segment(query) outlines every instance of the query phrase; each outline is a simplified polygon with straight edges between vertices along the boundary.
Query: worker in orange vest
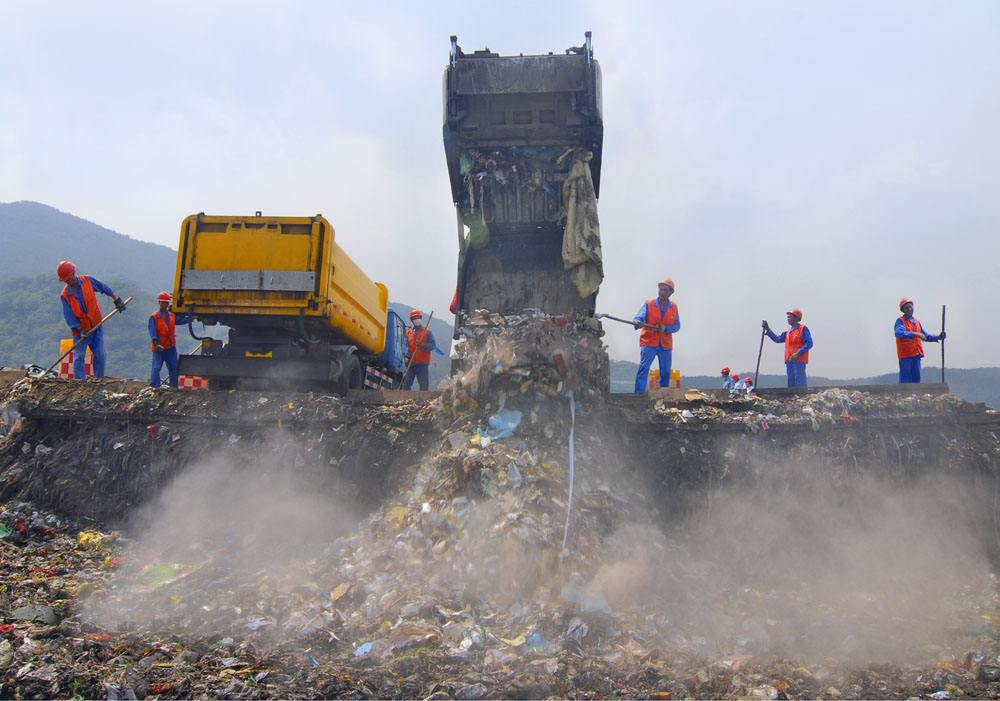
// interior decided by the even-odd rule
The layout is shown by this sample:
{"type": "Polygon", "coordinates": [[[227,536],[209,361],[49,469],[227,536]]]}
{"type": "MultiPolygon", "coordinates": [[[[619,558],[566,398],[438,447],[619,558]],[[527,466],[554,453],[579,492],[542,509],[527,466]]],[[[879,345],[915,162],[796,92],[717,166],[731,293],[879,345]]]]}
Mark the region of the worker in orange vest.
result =
{"type": "Polygon", "coordinates": [[[673,280],[668,278],[658,284],[658,296],[646,302],[633,319],[634,328],[640,331],[640,362],[637,372],[634,391],[638,394],[646,392],[648,377],[654,358],[658,359],[659,369],[659,387],[668,387],[672,362],[672,335],[680,330],[680,323],[678,306],[669,300],[675,289],[673,280]]]}
{"type": "Polygon", "coordinates": [[[411,390],[415,378],[417,380],[421,391],[427,391],[429,383],[429,371],[430,355],[436,348],[436,342],[429,328],[424,328],[422,321],[422,312],[415,309],[408,314],[412,325],[407,331],[407,338],[409,367],[404,378],[403,390],[411,390]]]}
{"type": "Polygon", "coordinates": [[[899,383],[920,383],[921,360],[924,355],[922,341],[934,342],[945,340],[946,334],[944,330],[938,335],[927,333],[923,328],[920,322],[913,317],[914,304],[912,300],[905,298],[900,300],[899,308],[902,314],[895,322],[894,328],[899,366],[899,383]]]}
{"type": "Polygon", "coordinates": [[[785,344],[785,359],[787,383],[788,387],[807,387],[806,365],[809,359],[809,352],[813,345],[813,340],[809,329],[801,323],[804,313],[799,309],[795,308],[786,312],[786,319],[791,329],[778,335],[771,330],[767,321],[762,321],[762,327],[765,333],[773,342],[785,344]]]}
{"type": "Polygon", "coordinates": [[[103,327],[99,326],[103,316],[97,301],[95,291],[112,297],[116,308],[120,313],[125,311],[125,303],[109,286],[91,276],[77,275],[75,263],[64,259],[57,266],[57,276],[64,286],[60,294],[65,321],[70,328],[74,342],[85,339],[74,352],[73,369],[75,379],[84,379],[86,350],[89,346],[92,355],[94,376],[99,378],[104,377],[106,366],[106,353],[103,335],[103,327]]]}
{"type": "Polygon", "coordinates": [[[152,354],[151,375],[151,381],[150,386],[156,388],[161,385],[161,370],[165,363],[167,367],[170,387],[178,388],[178,371],[177,367],[178,359],[175,328],[177,324],[185,325],[192,320],[188,315],[180,315],[173,313],[170,309],[172,298],[169,292],[163,291],[157,295],[159,310],[151,314],[148,324],[148,330],[151,341],[150,345],[152,354]]]}

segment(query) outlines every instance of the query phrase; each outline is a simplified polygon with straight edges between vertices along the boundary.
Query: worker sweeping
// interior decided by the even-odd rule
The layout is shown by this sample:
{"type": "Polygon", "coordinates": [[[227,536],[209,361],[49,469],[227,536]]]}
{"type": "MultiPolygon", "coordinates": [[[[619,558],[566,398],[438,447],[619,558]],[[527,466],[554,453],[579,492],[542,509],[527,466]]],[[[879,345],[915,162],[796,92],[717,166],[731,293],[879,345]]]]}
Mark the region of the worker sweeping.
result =
{"type": "Polygon", "coordinates": [[[161,373],[163,365],[167,366],[169,387],[178,388],[178,356],[176,346],[176,324],[184,325],[191,321],[191,317],[183,314],[179,315],[174,313],[170,309],[172,298],[170,293],[164,291],[158,294],[156,299],[158,303],[159,309],[151,315],[148,324],[152,357],[150,386],[156,388],[161,385],[161,373]]]}
{"type": "Polygon", "coordinates": [[[88,346],[92,355],[94,376],[98,378],[104,377],[106,366],[106,352],[104,342],[104,328],[100,326],[103,317],[94,292],[99,292],[112,298],[119,313],[124,313],[126,305],[116,293],[106,284],[91,276],[76,274],[76,266],[72,261],[64,260],[57,265],[57,276],[64,286],[60,294],[65,319],[75,341],[82,341],[74,353],[73,374],[76,379],[85,379],[85,357],[88,346]]]}
{"type": "Polygon", "coordinates": [[[922,341],[936,342],[945,340],[946,334],[943,329],[939,335],[930,334],[925,331],[919,321],[913,317],[914,304],[911,299],[904,298],[900,300],[899,308],[902,314],[895,322],[894,329],[899,367],[899,383],[921,383],[921,360],[924,354],[922,341]]]}
{"type": "Polygon", "coordinates": [[[417,380],[421,391],[427,391],[429,383],[429,367],[431,352],[436,349],[436,342],[429,328],[423,326],[423,314],[418,310],[412,310],[409,315],[412,326],[407,331],[407,337],[409,364],[403,383],[403,389],[411,390],[415,378],[417,380]]]}
{"type": "Polygon", "coordinates": [[[803,314],[801,310],[796,308],[786,312],[786,319],[790,329],[778,335],[774,333],[766,320],[762,321],[762,327],[765,333],[773,342],[785,344],[785,359],[787,382],[788,387],[807,387],[806,366],[809,359],[809,352],[813,345],[813,340],[809,330],[802,322],[803,314]]]}
{"type": "Polygon", "coordinates": [[[639,340],[640,348],[640,361],[634,388],[635,393],[640,394],[646,391],[649,372],[654,358],[658,358],[659,368],[659,387],[668,387],[672,362],[672,335],[680,330],[680,323],[678,306],[669,300],[675,289],[673,280],[668,278],[658,284],[658,296],[646,302],[633,319],[634,328],[641,331],[639,340]]]}

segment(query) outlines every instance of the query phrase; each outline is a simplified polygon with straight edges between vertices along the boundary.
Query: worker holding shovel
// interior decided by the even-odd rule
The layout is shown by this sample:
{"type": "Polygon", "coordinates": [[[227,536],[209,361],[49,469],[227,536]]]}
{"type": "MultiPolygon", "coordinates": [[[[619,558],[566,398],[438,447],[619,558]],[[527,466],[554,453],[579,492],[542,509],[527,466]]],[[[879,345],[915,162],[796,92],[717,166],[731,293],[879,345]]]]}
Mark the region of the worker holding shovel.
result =
{"type": "Polygon", "coordinates": [[[658,296],[646,302],[633,319],[633,327],[640,331],[640,361],[635,383],[635,393],[640,394],[646,391],[649,372],[654,358],[658,358],[659,368],[659,383],[661,387],[669,387],[672,358],[672,335],[680,330],[679,312],[677,305],[669,300],[675,289],[673,280],[668,278],[658,284],[658,296]]]}
{"type": "Polygon", "coordinates": [[[809,330],[802,322],[803,314],[801,310],[796,308],[786,312],[786,319],[790,329],[778,335],[774,333],[766,320],[762,321],[763,333],[776,343],[785,343],[785,359],[787,382],[788,387],[807,387],[806,368],[809,358],[809,352],[813,345],[813,340],[809,330]]]}
{"type": "Polygon", "coordinates": [[[102,315],[94,292],[99,292],[112,298],[118,313],[124,312],[126,304],[110,287],[93,277],[84,275],[77,275],[75,265],[72,261],[64,260],[57,265],[57,275],[64,286],[60,295],[62,302],[64,317],[75,341],[79,343],[75,350],[73,363],[74,377],[78,379],[85,379],[85,358],[87,346],[91,349],[94,376],[98,378],[105,377],[106,355],[103,336],[102,315]]]}
{"type": "Polygon", "coordinates": [[[926,331],[918,320],[913,316],[914,304],[911,299],[904,298],[900,300],[899,309],[902,314],[895,322],[894,328],[899,366],[899,383],[921,383],[921,361],[924,354],[922,342],[943,342],[947,336],[943,328],[940,334],[935,335],[926,331]]]}

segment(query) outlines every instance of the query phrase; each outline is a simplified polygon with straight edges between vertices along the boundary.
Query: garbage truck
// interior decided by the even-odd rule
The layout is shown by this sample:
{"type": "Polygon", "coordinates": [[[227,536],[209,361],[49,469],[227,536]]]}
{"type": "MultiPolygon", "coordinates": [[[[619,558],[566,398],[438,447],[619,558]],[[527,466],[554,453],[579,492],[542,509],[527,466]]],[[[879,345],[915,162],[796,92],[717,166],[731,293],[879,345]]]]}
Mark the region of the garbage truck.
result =
{"type": "Polygon", "coordinates": [[[599,194],[602,156],[603,128],[600,67],[593,55],[591,32],[586,32],[584,44],[559,54],[502,56],[487,49],[465,53],[452,35],[449,63],[444,72],[443,139],[457,221],[459,256],[458,260],[456,339],[464,319],[480,308],[504,314],[534,308],[551,314],[594,313],[597,288],[602,276],[595,201],[599,194]],[[583,226],[583,246],[575,234],[583,226]]]}
{"type": "Polygon", "coordinates": [[[217,216],[200,213],[186,217],[181,225],[173,295],[174,311],[189,315],[209,326],[220,325],[229,329],[226,340],[197,335],[192,324],[188,331],[201,342],[196,352],[179,356],[179,373],[207,378],[211,389],[249,388],[345,390],[396,386],[404,373],[405,323],[388,305],[389,291],[384,284],[372,281],[338,244],[334,227],[321,215],[310,217],[263,216],[259,211],[253,216],[217,216]]]}

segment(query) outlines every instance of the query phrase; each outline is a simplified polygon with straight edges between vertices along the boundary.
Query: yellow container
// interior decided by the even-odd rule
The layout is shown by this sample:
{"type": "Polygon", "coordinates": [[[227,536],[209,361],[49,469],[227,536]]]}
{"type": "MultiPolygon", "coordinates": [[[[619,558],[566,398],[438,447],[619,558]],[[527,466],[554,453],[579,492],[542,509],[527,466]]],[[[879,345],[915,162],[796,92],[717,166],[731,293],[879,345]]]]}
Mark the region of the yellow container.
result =
{"type": "Polygon", "coordinates": [[[647,389],[651,389],[659,386],[659,382],[660,372],[658,369],[654,369],[649,372],[647,385],[647,389]]]}
{"type": "Polygon", "coordinates": [[[681,388],[681,374],[679,370],[675,369],[671,369],[670,376],[670,387],[677,388],[681,388]]]}
{"type": "Polygon", "coordinates": [[[334,227],[323,217],[212,216],[199,214],[186,217],[181,226],[174,290],[174,308],[176,312],[192,314],[209,323],[216,322],[238,328],[251,326],[294,329],[301,323],[310,333],[330,332],[335,342],[353,343],[372,355],[384,350],[388,307],[388,291],[384,284],[373,282],[336,243],[334,227]]]}

